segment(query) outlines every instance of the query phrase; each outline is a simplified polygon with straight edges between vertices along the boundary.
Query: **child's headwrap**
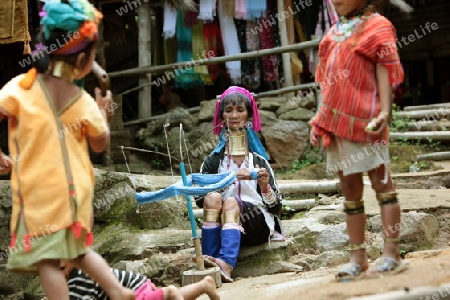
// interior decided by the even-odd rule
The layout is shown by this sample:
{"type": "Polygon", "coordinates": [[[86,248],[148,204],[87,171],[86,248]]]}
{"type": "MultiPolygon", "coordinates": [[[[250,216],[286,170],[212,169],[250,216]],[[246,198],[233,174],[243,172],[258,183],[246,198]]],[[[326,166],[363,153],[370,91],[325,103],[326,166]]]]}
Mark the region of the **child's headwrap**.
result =
{"type": "Polygon", "coordinates": [[[40,14],[42,18],[40,23],[43,27],[44,38],[48,39],[52,31],[59,29],[68,33],[64,40],[65,43],[52,53],[59,55],[66,55],[76,53],[83,49],[94,40],[98,38],[98,23],[103,17],[101,13],[87,0],[67,0],[69,4],[65,3],[60,0],[44,0],[45,4],[40,14]]]}
{"type": "MultiPolygon", "coordinates": [[[[51,32],[58,29],[64,32],[67,32],[67,36],[62,35],[57,41],[57,49],[52,52],[53,45],[44,45],[43,42],[36,44],[36,48],[31,55],[39,58],[40,51],[49,53],[59,55],[68,55],[76,53],[82,50],[92,42],[98,38],[98,25],[103,16],[88,0],[68,0],[66,4],[60,0],[40,0],[45,3],[40,14],[42,27],[45,40],[49,39],[51,32]]],[[[37,78],[37,68],[32,68],[20,82],[20,86],[25,89],[29,89],[37,78]]]]}
{"type": "Polygon", "coordinates": [[[216,103],[214,115],[213,126],[213,134],[220,135],[219,139],[219,143],[212,153],[218,153],[226,146],[225,127],[221,118],[221,110],[220,108],[222,100],[226,98],[229,94],[240,94],[244,96],[249,102],[250,106],[252,110],[252,124],[248,123],[245,127],[246,132],[247,140],[250,150],[257,153],[262,156],[266,159],[269,159],[267,154],[264,148],[255,131],[261,131],[261,122],[259,113],[256,101],[252,93],[250,93],[247,89],[240,87],[236,86],[232,86],[223,92],[216,103]]]}

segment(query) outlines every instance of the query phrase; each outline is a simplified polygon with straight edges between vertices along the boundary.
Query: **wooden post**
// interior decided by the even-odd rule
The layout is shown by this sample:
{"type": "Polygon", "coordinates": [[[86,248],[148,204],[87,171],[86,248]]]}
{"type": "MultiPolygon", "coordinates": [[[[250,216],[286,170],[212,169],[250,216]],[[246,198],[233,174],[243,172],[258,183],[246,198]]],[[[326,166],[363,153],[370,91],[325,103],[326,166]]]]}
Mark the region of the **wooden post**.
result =
{"type": "MultiPolygon", "coordinates": [[[[99,46],[97,50],[97,62],[99,66],[105,70],[106,70],[106,64],[105,49],[108,45],[104,40],[104,32],[103,34],[104,27],[102,22],[100,22],[100,25],[98,30],[99,32],[99,39],[100,41],[99,46]]],[[[107,146],[105,150],[102,154],[102,163],[103,167],[109,167],[111,163],[111,145],[110,147],[111,141],[107,146]]],[[[102,92],[102,96],[106,96],[106,89],[102,92]],[[105,94],[105,95],[103,95],[104,92],[105,94]]],[[[102,6],[103,5],[99,4],[99,10],[102,11],[102,6]]],[[[107,88],[108,89],[111,87],[107,86],[109,87],[104,86],[103,88],[107,88]]]]}
{"type": "MultiPolygon", "coordinates": [[[[151,64],[151,16],[150,3],[146,2],[139,6],[138,11],[138,26],[139,30],[138,37],[138,61],[139,67],[147,66],[151,64]]],[[[139,110],[138,114],[140,118],[145,118],[150,117],[152,113],[151,108],[152,101],[151,92],[151,85],[148,85],[139,91],[138,103],[139,110]]],[[[151,74],[149,73],[147,74],[142,74],[139,80],[139,86],[151,83],[151,74]]]]}
{"type": "MultiPolygon", "coordinates": [[[[285,82],[283,83],[283,87],[290,86],[294,85],[293,84],[292,72],[291,68],[290,55],[289,51],[282,54],[283,68],[285,78],[285,82]]],[[[283,16],[282,18],[279,18],[279,32],[280,36],[281,46],[289,45],[289,40],[288,40],[286,20],[283,16]]],[[[282,16],[286,13],[289,13],[285,9],[284,1],[280,0],[277,1],[278,15],[282,16]]],[[[288,95],[288,97],[292,97],[292,95],[288,95]]]]}

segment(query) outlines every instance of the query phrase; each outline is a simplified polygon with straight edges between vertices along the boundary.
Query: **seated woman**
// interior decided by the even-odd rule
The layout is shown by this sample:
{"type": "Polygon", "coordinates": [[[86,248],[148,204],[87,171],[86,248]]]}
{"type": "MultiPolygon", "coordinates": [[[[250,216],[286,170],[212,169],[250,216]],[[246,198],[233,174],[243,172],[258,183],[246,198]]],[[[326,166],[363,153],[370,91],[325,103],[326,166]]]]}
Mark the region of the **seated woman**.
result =
{"type": "Polygon", "coordinates": [[[230,86],[220,97],[216,105],[213,126],[214,133],[220,136],[219,144],[213,152],[204,159],[200,172],[206,174],[216,174],[235,170],[238,181],[224,190],[210,193],[203,198],[197,198],[196,202],[198,206],[204,209],[204,220],[202,228],[202,248],[206,266],[220,266],[223,282],[232,282],[231,273],[237,262],[240,246],[253,246],[262,244],[271,240],[285,240],[281,233],[281,223],[277,216],[281,208],[281,202],[282,198],[275,180],[274,174],[267,160],[267,155],[255,132],[261,130],[261,126],[257,104],[252,94],[242,87],[230,86]]]}

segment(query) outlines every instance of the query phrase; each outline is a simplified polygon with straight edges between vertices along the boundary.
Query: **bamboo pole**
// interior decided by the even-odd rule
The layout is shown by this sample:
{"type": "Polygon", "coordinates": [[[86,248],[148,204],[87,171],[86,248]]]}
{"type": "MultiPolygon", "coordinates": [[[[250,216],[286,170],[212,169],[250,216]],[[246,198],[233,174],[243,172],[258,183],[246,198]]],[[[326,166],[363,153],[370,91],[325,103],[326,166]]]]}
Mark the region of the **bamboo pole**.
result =
{"type": "Polygon", "coordinates": [[[425,140],[429,139],[439,141],[450,141],[450,131],[422,131],[418,132],[390,132],[389,137],[391,139],[410,139],[414,140],[421,139],[425,140]]]}
{"type": "Polygon", "coordinates": [[[441,161],[442,160],[450,160],[450,151],[446,151],[448,152],[436,152],[419,155],[418,154],[417,159],[418,161],[425,160],[441,161]]]}
{"type": "Polygon", "coordinates": [[[406,106],[402,109],[405,111],[409,111],[424,110],[442,108],[450,108],[450,103],[438,103],[436,104],[423,105],[413,106],[406,106]]]}
{"type": "MultiPolygon", "coordinates": [[[[285,82],[283,83],[283,87],[288,87],[293,85],[292,71],[291,67],[290,58],[290,52],[283,52],[282,55],[283,70],[285,78],[285,82]]],[[[281,18],[278,23],[280,36],[281,46],[289,45],[289,42],[287,33],[287,29],[286,18],[281,18]]],[[[285,14],[285,6],[283,0],[277,1],[278,14],[285,14]]]]}
{"type": "Polygon", "coordinates": [[[432,109],[422,110],[408,111],[404,111],[396,112],[396,116],[399,117],[414,119],[421,119],[434,120],[438,119],[445,118],[450,115],[450,110],[448,107],[447,109],[443,108],[441,109],[432,109]]]}
{"type": "MultiPolygon", "coordinates": [[[[151,16],[150,4],[146,2],[138,7],[138,53],[139,67],[146,66],[151,64],[151,16]]],[[[152,116],[152,99],[151,86],[149,85],[139,90],[138,103],[138,112],[139,118],[146,118],[152,116]]],[[[143,86],[149,84],[151,81],[151,74],[141,72],[139,80],[139,86],[143,86]]]]}
{"type": "Polygon", "coordinates": [[[256,96],[256,98],[270,97],[282,94],[289,93],[294,91],[312,89],[316,89],[320,86],[316,83],[305,83],[307,84],[303,84],[282,88],[277,90],[273,90],[259,93],[256,96]]]}
{"type": "Polygon", "coordinates": [[[205,59],[194,60],[164,65],[154,66],[149,65],[125,70],[109,73],[111,78],[144,74],[149,73],[161,73],[167,70],[172,70],[176,68],[183,68],[201,65],[206,65],[222,63],[229,61],[240,60],[259,57],[276,54],[318,47],[320,40],[314,40],[281,47],[277,47],[270,49],[257,50],[255,51],[226,56],[216,57],[205,59]]]}
{"type": "Polygon", "coordinates": [[[339,191],[339,180],[325,180],[323,181],[304,181],[293,183],[287,183],[279,184],[279,188],[282,193],[296,194],[297,193],[331,193],[339,191]]]}

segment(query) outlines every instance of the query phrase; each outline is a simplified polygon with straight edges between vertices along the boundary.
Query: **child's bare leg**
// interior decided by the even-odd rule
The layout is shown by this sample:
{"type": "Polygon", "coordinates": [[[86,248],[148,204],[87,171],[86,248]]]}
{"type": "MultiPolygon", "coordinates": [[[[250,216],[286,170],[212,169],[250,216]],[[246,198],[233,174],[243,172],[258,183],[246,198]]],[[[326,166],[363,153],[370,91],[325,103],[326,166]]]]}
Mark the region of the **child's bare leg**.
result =
{"type": "MultiPolygon", "coordinates": [[[[352,245],[363,245],[365,240],[366,216],[364,212],[364,207],[360,201],[362,201],[364,184],[363,181],[362,174],[360,173],[344,176],[341,170],[339,174],[342,192],[345,198],[344,206],[346,214],[347,231],[352,245]]],[[[359,249],[351,251],[351,261],[356,263],[361,266],[362,270],[368,269],[368,261],[365,249],[359,249]]]]}
{"type": "Polygon", "coordinates": [[[66,279],[64,275],[60,269],[60,260],[43,260],[37,263],[37,267],[40,277],[40,281],[46,295],[46,299],[51,300],[62,300],[69,299],[69,292],[66,279]]]}
{"type": "Polygon", "coordinates": [[[368,174],[372,184],[372,187],[376,193],[379,200],[382,222],[385,240],[383,252],[383,256],[389,257],[399,261],[401,260],[399,252],[398,240],[400,227],[400,207],[397,201],[395,190],[390,174],[388,174],[388,180],[386,184],[381,181],[384,179],[385,173],[384,165],[382,165],[378,168],[370,171],[368,174]]]}
{"type": "Polygon", "coordinates": [[[217,293],[216,286],[214,279],[210,276],[207,276],[199,282],[184,286],[179,289],[184,299],[185,300],[194,300],[201,295],[205,293],[208,295],[211,300],[219,300],[220,298],[219,294],[217,293]]]}
{"type": "Polygon", "coordinates": [[[130,300],[135,299],[134,292],[122,286],[114,275],[106,261],[98,254],[94,251],[90,251],[84,255],[79,257],[73,261],[74,265],[88,274],[102,287],[112,300],[125,300],[123,299],[130,300]]]}

